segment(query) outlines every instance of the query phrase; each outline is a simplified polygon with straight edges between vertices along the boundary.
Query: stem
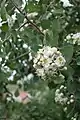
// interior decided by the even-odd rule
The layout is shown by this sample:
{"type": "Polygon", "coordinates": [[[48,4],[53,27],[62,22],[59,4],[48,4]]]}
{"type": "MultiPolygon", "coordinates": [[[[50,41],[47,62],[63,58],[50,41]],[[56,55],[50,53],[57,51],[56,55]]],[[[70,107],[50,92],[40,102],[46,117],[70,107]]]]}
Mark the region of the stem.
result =
{"type": "Polygon", "coordinates": [[[29,22],[26,22],[22,24],[17,30],[18,31],[28,23],[29,22]]]}
{"type": "Polygon", "coordinates": [[[28,54],[28,52],[24,52],[26,53],[22,54],[19,56],[11,60],[12,61],[16,60],[23,57],[28,54]]]}

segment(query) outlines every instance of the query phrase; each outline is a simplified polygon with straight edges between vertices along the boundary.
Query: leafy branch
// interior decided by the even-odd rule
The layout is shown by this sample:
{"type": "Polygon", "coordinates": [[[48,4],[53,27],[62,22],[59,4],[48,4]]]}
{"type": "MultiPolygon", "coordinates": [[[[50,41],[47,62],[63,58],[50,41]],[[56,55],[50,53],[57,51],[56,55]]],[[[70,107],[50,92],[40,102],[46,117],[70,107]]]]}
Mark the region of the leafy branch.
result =
{"type": "MultiPolygon", "coordinates": [[[[28,24],[29,22],[35,29],[36,27],[36,30],[44,36],[44,34],[36,24],[31,21],[30,21],[25,12],[22,12],[19,8],[18,6],[17,8],[17,6],[13,0],[11,0],[16,9],[26,18],[28,24]]],[[[24,23],[23,25],[25,25],[24,23]]]]}

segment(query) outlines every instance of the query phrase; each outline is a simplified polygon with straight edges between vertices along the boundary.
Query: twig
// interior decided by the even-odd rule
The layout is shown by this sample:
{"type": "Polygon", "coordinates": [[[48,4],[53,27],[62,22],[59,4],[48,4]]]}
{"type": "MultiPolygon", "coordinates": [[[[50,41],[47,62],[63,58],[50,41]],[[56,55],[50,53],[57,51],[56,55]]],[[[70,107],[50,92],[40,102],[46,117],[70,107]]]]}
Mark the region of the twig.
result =
{"type": "Polygon", "coordinates": [[[5,43],[8,39],[9,41],[10,36],[11,38],[11,33],[10,35],[1,43],[5,43]]]}
{"type": "Polygon", "coordinates": [[[22,12],[17,6],[14,2],[15,1],[11,0],[14,5],[21,14],[26,18],[27,22],[31,24],[32,26],[36,28],[38,32],[40,32],[43,36],[44,34],[39,28],[36,24],[29,20],[29,19],[26,14],[27,13],[22,12]]]}
{"type": "Polygon", "coordinates": [[[22,24],[17,30],[18,31],[28,23],[29,22],[26,22],[22,24]]]}
{"type": "Polygon", "coordinates": [[[22,54],[19,56],[9,61],[13,61],[23,57],[28,54],[28,52],[24,52],[26,53],[22,54]]]}
{"type": "Polygon", "coordinates": [[[4,86],[5,91],[11,95],[12,96],[14,95],[8,90],[6,86],[4,86]]]}

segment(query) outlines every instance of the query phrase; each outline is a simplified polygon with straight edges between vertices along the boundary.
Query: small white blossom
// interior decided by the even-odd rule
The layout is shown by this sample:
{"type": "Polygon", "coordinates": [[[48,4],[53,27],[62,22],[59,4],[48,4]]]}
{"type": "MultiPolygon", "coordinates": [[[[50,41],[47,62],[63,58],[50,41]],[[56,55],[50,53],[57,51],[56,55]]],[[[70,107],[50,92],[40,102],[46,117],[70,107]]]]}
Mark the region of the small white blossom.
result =
{"type": "Polygon", "coordinates": [[[0,22],[2,22],[2,18],[0,16],[0,22]]]}
{"type": "Polygon", "coordinates": [[[9,81],[13,81],[14,79],[15,74],[17,73],[16,70],[13,70],[12,74],[11,75],[8,79],[9,81]]]}
{"type": "Polygon", "coordinates": [[[67,111],[67,107],[65,107],[64,110],[65,113],[67,111]]]}
{"type": "Polygon", "coordinates": [[[70,102],[70,101],[68,101],[67,103],[69,106],[70,102]]]}
{"type": "Polygon", "coordinates": [[[72,95],[69,97],[74,98],[74,96],[72,95]]]}
{"type": "Polygon", "coordinates": [[[29,19],[34,17],[38,15],[38,13],[36,12],[31,12],[33,13],[28,13],[27,15],[29,19]]]}
{"type": "Polygon", "coordinates": [[[64,57],[60,56],[56,58],[58,59],[55,60],[55,64],[59,67],[60,67],[64,66],[66,61],[65,61],[64,57]]]}
{"type": "Polygon", "coordinates": [[[11,97],[7,97],[7,101],[11,101],[11,97]]]}
{"type": "Polygon", "coordinates": [[[29,75],[28,73],[27,79],[29,80],[33,79],[34,76],[31,72],[29,75]]]}
{"type": "Polygon", "coordinates": [[[32,59],[32,55],[30,51],[29,56],[29,61],[33,60],[32,59]]]}
{"type": "Polygon", "coordinates": [[[0,62],[2,62],[2,58],[0,56],[0,62]]]}
{"type": "Polygon", "coordinates": [[[16,14],[15,12],[12,16],[12,18],[15,22],[16,19],[17,21],[16,14]]]}
{"type": "Polygon", "coordinates": [[[23,48],[26,48],[24,49],[28,48],[28,45],[27,44],[23,44],[23,48]]]}
{"type": "Polygon", "coordinates": [[[74,99],[70,99],[70,103],[73,103],[74,101],[74,99]]]}
{"type": "Polygon", "coordinates": [[[62,85],[61,84],[60,89],[63,89],[64,87],[64,85],[62,85]]]}

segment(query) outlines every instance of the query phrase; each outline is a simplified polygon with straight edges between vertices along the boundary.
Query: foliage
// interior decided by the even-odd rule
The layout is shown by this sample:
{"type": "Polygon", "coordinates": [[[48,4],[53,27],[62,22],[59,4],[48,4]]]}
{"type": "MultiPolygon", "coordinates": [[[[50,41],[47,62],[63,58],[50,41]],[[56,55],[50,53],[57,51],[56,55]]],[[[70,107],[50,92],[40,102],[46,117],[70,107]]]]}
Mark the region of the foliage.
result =
{"type": "Polygon", "coordinates": [[[80,26],[80,1],[78,0],[34,0],[0,0],[0,58],[0,117],[1,119],[26,120],[79,120],[80,118],[80,60],[80,26]],[[39,73],[41,68],[46,68],[47,73],[43,80],[42,76],[37,74],[37,68],[35,69],[34,65],[34,61],[36,57],[40,50],[43,50],[47,46],[50,48],[46,51],[47,57],[45,60],[45,53],[44,51],[40,53],[41,55],[39,59],[35,63],[39,68],[39,73]],[[28,103],[23,104],[23,98],[18,101],[18,97],[21,91],[28,91],[30,99],[28,103]],[[49,68],[54,61],[56,64],[56,70],[54,75],[48,74],[50,70],[54,73],[52,68],[47,69],[49,62],[49,68]],[[58,53],[53,54],[48,50],[52,48],[57,49],[58,53]],[[57,59],[59,53],[61,58],[65,61],[66,61],[64,65],[60,67],[62,59],[57,59]],[[55,59],[50,59],[50,54],[51,54],[51,58],[55,59]],[[45,61],[48,60],[48,62],[45,61]]]}

